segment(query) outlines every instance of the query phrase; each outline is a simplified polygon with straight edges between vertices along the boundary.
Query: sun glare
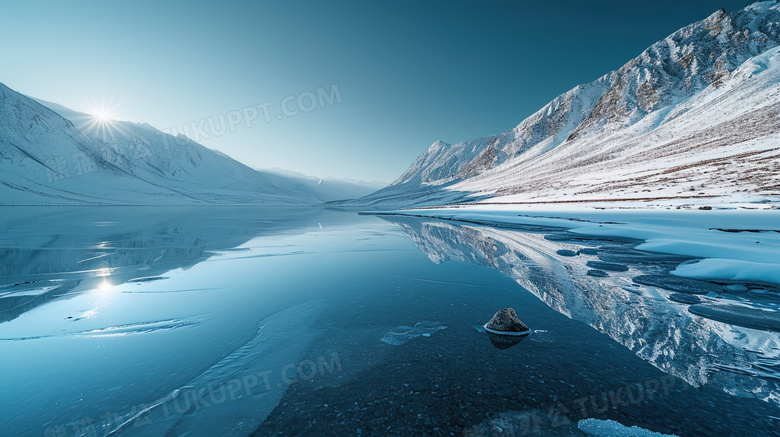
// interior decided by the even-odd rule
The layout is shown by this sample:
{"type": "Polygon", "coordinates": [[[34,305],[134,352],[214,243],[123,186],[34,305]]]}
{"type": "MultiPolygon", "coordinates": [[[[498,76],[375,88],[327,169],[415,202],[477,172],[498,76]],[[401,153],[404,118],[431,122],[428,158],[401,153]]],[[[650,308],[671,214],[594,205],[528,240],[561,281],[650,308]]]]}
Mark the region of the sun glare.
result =
{"type": "Polygon", "coordinates": [[[111,120],[112,120],[112,118],[108,112],[101,110],[102,111],[97,111],[94,115],[98,122],[107,122],[111,120]]]}
{"type": "Polygon", "coordinates": [[[121,117],[121,110],[113,103],[105,99],[95,99],[86,103],[84,113],[87,117],[83,119],[83,127],[88,131],[96,135],[105,140],[110,140],[116,134],[122,131],[121,122],[119,122],[117,117],[121,117]]]}
{"type": "Polygon", "coordinates": [[[105,279],[103,279],[103,281],[99,284],[98,289],[102,291],[107,291],[111,289],[113,285],[105,279]]]}

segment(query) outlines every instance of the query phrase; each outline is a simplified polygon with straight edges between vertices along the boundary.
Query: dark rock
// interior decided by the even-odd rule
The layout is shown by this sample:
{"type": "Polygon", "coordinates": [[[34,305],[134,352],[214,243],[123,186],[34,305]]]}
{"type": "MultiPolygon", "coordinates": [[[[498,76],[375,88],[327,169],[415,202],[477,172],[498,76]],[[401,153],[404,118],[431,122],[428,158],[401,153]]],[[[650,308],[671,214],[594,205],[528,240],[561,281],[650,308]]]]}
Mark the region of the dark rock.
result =
{"type": "Polygon", "coordinates": [[[569,250],[562,249],[557,251],[557,254],[562,256],[571,257],[577,256],[577,252],[570,250],[569,250]]]}
{"type": "Polygon", "coordinates": [[[644,285],[648,285],[689,294],[706,294],[710,292],[720,293],[723,290],[721,286],[713,283],[669,275],[640,275],[633,278],[633,282],[644,285]]]}
{"type": "Polygon", "coordinates": [[[515,312],[512,308],[505,308],[497,312],[485,326],[486,331],[502,335],[519,335],[525,333],[530,333],[530,329],[521,321],[520,321],[515,312]]]}
{"type": "Polygon", "coordinates": [[[674,293],[669,296],[669,299],[675,302],[692,305],[701,303],[702,301],[697,295],[678,293],[674,293]]]}
{"type": "Polygon", "coordinates": [[[609,276],[607,272],[600,270],[589,270],[586,274],[586,275],[600,278],[607,277],[609,276]]]}
{"type": "Polygon", "coordinates": [[[618,272],[623,272],[628,271],[628,267],[626,265],[615,263],[600,261],[588,261],[587,266],[596,269],[611,271],[618,272]]]}
{"type": "Polygon", "coordinates": [[[703,206],[698,208],[700,210],[711,210],[714,209],[710,206],[703,206]]]}

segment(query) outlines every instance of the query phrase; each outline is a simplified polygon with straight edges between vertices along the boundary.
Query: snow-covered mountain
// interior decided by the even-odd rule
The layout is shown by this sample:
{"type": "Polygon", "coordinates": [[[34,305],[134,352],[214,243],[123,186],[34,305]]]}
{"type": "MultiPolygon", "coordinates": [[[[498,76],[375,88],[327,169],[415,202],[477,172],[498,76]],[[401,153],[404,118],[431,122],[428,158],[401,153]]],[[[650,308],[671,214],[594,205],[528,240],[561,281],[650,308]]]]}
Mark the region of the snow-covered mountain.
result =
{"type": "Polygon", "coordinates": [[[356,199],[370,194],[387,185],[387,183],[358,180],[344,179],[328,177],[322,178],[311,176],[298,172],[277,168],[269,169],[257,169],[272,178],[278,176],[283,178],[288,181],[291,181],[316,193],[319,198],[326,202],[335,201],[342,201],[348,199],[356,199]]]}
{"type": "Polygon", "coordinates": [[[185,138],[175,138],[148,125],[122,121],[98,122],[91,116],[73,111],[58,105],[35,101],[0,84],[0,205],[105,204],[179,204],[205,203],[226,204],[311,204],[321,202],[315,192],[278,176],[270,176],[254,170],[217,151],[212,150],[185,138]]]}
{"type": "Polygon", "coordinates": [[[507,203],[712,197],[755,200],[780,195],[780,50],[780,5],[775,1],[759,2],[731,14],[722,9],[656,43],[616,71],[564,93],[511,130],[498,135],[451,145],[437,140],[413,165],[391,185],[359,201],[362,205],[391,206],[435,205],[482,200],[507,203]]]}

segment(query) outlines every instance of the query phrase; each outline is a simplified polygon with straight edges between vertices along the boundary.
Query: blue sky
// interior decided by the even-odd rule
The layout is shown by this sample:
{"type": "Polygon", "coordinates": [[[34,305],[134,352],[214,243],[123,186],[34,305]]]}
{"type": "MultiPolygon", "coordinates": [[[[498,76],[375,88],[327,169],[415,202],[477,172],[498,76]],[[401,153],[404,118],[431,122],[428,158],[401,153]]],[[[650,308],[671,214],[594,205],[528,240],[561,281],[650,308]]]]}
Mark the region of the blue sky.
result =
{"type": "Polygon", "coordinates": [[[509,130],[556,96],[581,83],[589,82],[620,66],[660,38],[723,7],[731,11],[747,6],[750,1],[559,1],[555,2],[441,1],[329,2],[153,1],[20,1],[4,4],[0,24],[0,82],[20,92],[88,113],[102,107],[117,119],[147,122],[158,128],[190,133],[192,123],[218,128],[229,114],[243,114],[234,132],[199,139],[206,146],[220,150],[255,168],[279,167],[308,174],[390,182],[398,176],[435,140],[457,142],[509,130]],[[261,114],[246,127],[245,108],[258,105],[269,110],[270,123],[261,114]],[[311,104],[319,89],[332,98],[336,85],[340,99],[311,104]]]}

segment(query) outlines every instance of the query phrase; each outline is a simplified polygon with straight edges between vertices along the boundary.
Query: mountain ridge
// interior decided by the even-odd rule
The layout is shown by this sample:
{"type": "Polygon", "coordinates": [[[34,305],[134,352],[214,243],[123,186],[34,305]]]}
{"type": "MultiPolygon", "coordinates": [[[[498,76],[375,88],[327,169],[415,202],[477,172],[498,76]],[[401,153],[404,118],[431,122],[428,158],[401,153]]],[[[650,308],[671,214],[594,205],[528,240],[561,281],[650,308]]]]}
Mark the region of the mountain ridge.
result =
{"type": "MultiPolygon", "coordinates": [[[[589,83],[577,86],[557,97],[513,128],[503,133],[450,145],[437,140],[391,185],[355,203],[366,205],[425,206],[458,202],[469,202],[522,193],[521,199],[529,201],[537,198],[533,183],[519,173],[553,173],[564,167],[571,169],[573,163],[585,168],[590,160],[599,160],[599,149],[606,144],[608,135],[624,132],[644,123],[643,135],[671,122],[664,114],[673,113],[678,117],[684,115],[677,109],[688,100],[704,92],[712,94],[729,82],[733,85],[733,73],[747,61],[764,53],[780,44],[780,7],[776,0],[756,3],[730,14],[721,9],[702,20],[684,27],[655,43],[621,67],[589,83]],[[553,154],[560,159],[557,165],[543,162],[553,154]],[[492,183],[478,184],[469,182],[484,181],[492,177],[492,183]],[[646,122],[650,118],[656,118],[655,124],[646,122]]],[[[640,185],[640,190],[668,191],[661,186],[645,187],[640,185]]],[[[603,192],[614,198],[616,193],[603,192]]],[[[563,186],[566,181],[556,180],[563,186]]]]}
{"type": "Polygon", "coordinates": [[[286,177],[258,172],[220,152],[210,149],[186,138],[171,137],[148,124],[122,121],[98,121],[93,117],[56,104],[23,96],[0,83],[0,203],[4,205],[57,205],[152,204],[156,205],[179,204],[265,204],[294,205],[317,204],[323,201],[317,192],[286,177]]]}

